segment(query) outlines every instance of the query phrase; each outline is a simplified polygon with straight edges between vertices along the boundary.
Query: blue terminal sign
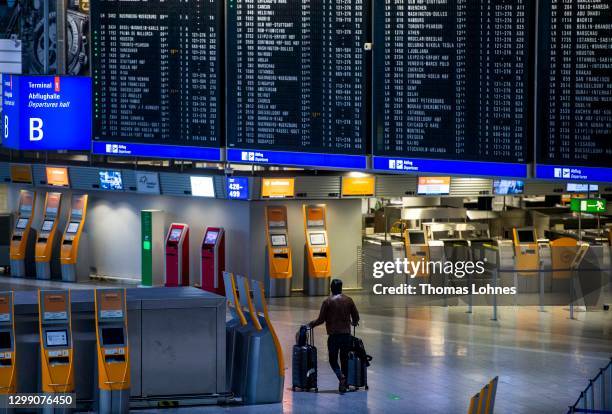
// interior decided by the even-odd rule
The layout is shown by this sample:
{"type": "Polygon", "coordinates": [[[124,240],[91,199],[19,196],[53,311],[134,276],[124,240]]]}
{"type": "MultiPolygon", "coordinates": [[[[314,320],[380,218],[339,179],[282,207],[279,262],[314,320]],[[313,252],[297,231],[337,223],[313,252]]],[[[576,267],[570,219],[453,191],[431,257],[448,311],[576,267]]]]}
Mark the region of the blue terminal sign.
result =
{"type": "Polygon", "coordinates": [[[546,179],[557,179],[562,180],[604,182],[612,182],[612,168],[591,167],[551,165],[541,165],[536,165],[535,174],[537,178],[546,179]]]}
{"type": "Polygon", "coordinates": [[[2,74],[2,137],[4,146],[11,149],[40,151],[51,150],[68,150],[89,151],[91,147],[91,118],[92,114],[91,93],[91,79],[87,77],[51,76],[23,76],[2,74]]]}
{"type": "Polygon", "coordinates": [[[367,157],[358,155],[332,154],[311,153],[305,152],[275,151],[244,149],[239,149],[227,148],[227,162],[259,164],[282,165],[309,167],[315,167],[345,169],[367,169],[367,157]]]}
{"type": "Polygon", "coordinates": [[[227,199],[248,200],[249,198],[249,185],[248,178],[244,177],[227,177],[226,179],[227,199]]]}
{"type": "Polygon", "coordinates": [[[190,160],[213,161],[221,161],[221,152],[220,148],[199,147],[191,146],[162,145],[134,143],[112,142],[103,142],[93,141],[92,152],[96,154],[116,156],[124,156],[154,158],[186,159],[190,160]]]}
{"type": "Polygon", "coordinates": [[[427,159],[413,158],[381,157],[373,157],[373,169],[383,171],[410,173],[432,173],[456,175],[485,176],[493,176],[527,178],[527,164],[470,161],[427,159]]]}

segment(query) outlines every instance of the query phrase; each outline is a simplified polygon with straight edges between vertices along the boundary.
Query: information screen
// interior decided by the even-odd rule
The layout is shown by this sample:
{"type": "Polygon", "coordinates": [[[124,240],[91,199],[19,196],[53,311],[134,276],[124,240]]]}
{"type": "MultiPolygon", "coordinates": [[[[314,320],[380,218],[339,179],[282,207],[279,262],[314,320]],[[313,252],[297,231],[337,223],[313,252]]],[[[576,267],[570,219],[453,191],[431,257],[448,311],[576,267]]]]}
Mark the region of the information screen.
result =
{"type": "Polygon", "coordinates": [[[450,177],[419,177],[418,180],[417,193],[420,195],[448,195],[450,192],[450,177]]]}
{"type": "Polygon", "coordinates": [[[120,171],[112,170],[105,170],[99,171],[100,187],[101,189],[110,190],[123,190],[122,175],[120,171]]]}
{"type": "Polygon", "coordinates": [[[518,238],[520,243],[531,243],[535,242],[534,232],[531,230],[518,230],[518,238]]]}
{"type": "MultiPolygon", "coordinates": [[[[145,0],[141,1],[121,0],[102,0],[91,3],[93,77],[94,81],[94,140],[134,143],[212,147],[220,145],[220,132],[222,107],[223,51],[223,2],[218,0],[145,0]]],[[[122,146],[117,146],[108,152],[122,154],[122,146]]]]}
{"type": "Polygon", "coordinates": [[[287,240],[285,235],[271,235],[271,242],[272,246],[278,247],[279,246],[286,246],[287,244],[287,240]]]}
{"type": "MultiPolygon", "coordinates": [[[[373,89],[374,155],[384,156],[523,163],[527,162],[529,130],[530,40],[533,27],[530,22],[534,2],[527,0],[434,0],[412,1],[373,1],[374,19],[374,58],[373,89]]],[[[405,169],[404,162],[400,167],[393,165],[392,169],[405,169]]]]}
{"type": "Polygon", "coordinates": [[[411,245],[422,245],[426,243],[425,238],[425,233],[423,232],[410,232],[408,234],[409,236],[409,240],[411,245]]]}
{"type": "Polygon", "coordinates": [[[495,195],[506,195],[523,194],[524,190],[524,181],[520,180],[494,180],[493,186],[495,195]]]}
{"type": "MultiPolygon", "coordinates": [[[[612,0],[573,0],[569,2],[558,0],[540,1],[539,19],[538,78],[538,114],[539,135],[538,144],[538,161],[545,164],[610,167],[612,150],[612,0]]],[[[565,175],[562,169],[553,178],[578,178],[568,169],[565,175]]]]}
{"type": "Polygon", "coordinates": [[[11,335],[10,331],[0,331],[0,349],[11,349],[12,347],[11,335]]]}
{"type": "Polygon", "coordinates": [[[26,218],[21,218],[17,221],[16,228],[21,230],[26,228],[27,227],[28,219],[26,218]]]}
{"type": "Polygon", "coordinates": [[[585,184],[571,183],[567,183],[566,190],[566,192],[571,193],[581,193],[596,192],[599,190],[599,186],[596,184],[585,184]]]}
{"type": "MultiPolygon", "coordinates": [[[[230,88],[228,102],[228,147],[323,153],[366,154],[366,53],[364,49],[368,33],[368,0],[325,0],[317,2],[303,1],[236,0],[228,2],[228,84],[230,88]]],[[[259,161],[256,153],[247,153],[245,161],[259,161]]]]}
{"type": "Polygon", "coordinates": [[[46,346],[68,346],[67,339],[67,330],[47,330],[46,333],[46,346]]]}
{"type": "Polygon", "coordinates": [[[324,233],[312,233],[309,235],[310,239],[310,244],[314,246],[320,245],[324,245],[326,244],[325,235],[324,233]]]}
{"type": "Polygon", "coordinates": [[[70,223],[69,223],[66,233],[77,233],[79,226],[80,223],[76,222],[72,222],[70,223]]]}
{"type": "Polygon", "coordinates": [[[105,345],[125,345],[124,336],[124,332],[123,328],[101,328],[102,344],[105,345]]]}

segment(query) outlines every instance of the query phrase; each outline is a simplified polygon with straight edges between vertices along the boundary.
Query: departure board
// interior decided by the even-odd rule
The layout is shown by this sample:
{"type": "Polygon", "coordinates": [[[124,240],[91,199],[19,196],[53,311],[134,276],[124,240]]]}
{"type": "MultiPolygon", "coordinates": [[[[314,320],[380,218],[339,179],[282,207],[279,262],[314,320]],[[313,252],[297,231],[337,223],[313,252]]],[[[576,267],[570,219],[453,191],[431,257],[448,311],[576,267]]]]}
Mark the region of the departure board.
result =
{"type": "Polygon", "coordinates": [[[547,164],[612,167],[611,159],[612,153],[612,0],[575,0],[569,1],[548,0],[540,2],[539,20],[538,79],[538,123],[539,127],[538,148],[538,161],[547,164]]]}
{"type": "Polygon", "coordinates": [[[219,0],[99,0],[91,3],[94,93],[94,141],[152,144],[149,149],[159,145],[170,145],[200,147],[220,147],[223,105],[223,2],[219,0]]]}
{"type": "Polygon", "coordinates": [[[366,153],[366,69],[367,53],[364,49],[368,34],[368,0],[323,0],[309,1],[287,0],[230,0],[227,7],[228,37],[228,147],[299,152],[353,154],[357,155],[366,153]]]}
{"type": "MultiPolygon", "coordinates": [[[[383,156],[502,162],[509,163],[526,163],[529,152],[530,124],[530,73],[531,59],[530,43],[533,32],[531,21],[534,2],[527,0],[382,0],[374,2],[374,58],[373,91],[374,155],[383,156]]],[[[392,170],[397,164],[389,165],[392,170]]]]}

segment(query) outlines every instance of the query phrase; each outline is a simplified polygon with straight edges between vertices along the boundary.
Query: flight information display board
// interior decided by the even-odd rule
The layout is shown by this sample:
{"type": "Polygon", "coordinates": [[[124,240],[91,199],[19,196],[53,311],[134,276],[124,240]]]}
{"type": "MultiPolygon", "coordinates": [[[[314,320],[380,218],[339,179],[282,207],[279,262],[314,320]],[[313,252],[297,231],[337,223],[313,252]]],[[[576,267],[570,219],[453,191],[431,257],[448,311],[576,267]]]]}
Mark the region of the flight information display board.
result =
{"type": "Polygon", "coordinates": [[[139,0],[100,0],[91,3],[94,94],[94,152],[115,155],[148,156],[220,160],[223,103],[223,2],[219,0],[139,0]]]}
{"type": "Polygon", "coordinates": [[[462,173],[477,175],[499,175],[526,176],[527,170],[531,119],[530,114],[530,81],[532,61],[530,42],[533,35],[533,2],[528,0],[386,0],[374,2],[373,135],[374,168],[395,171],[462,173]],[[485,161],[473,167],[469,161],[485,161]]]}
{"type": "Polygon", "coordinates": [[[228,77],[228,161],[356,168],[366,168],[366,134],[366,70],[368,57],[363,45],[367,42],[369,11],[368,0],[324,0],[315,2],[292,0],[230,0],[227,7],[228,77]]]}
{"type": "Polygon", "coordinates": [[[550,166],[536,166],[537,177],[548,178],[612,181],[612,170],[588,167],[610,167],[612,154],[612,0],[573,0],[569,2],[558,0],[548,0],[540,3],[539,19],[538,78],[538,119],[537,162],[550,166]]]}

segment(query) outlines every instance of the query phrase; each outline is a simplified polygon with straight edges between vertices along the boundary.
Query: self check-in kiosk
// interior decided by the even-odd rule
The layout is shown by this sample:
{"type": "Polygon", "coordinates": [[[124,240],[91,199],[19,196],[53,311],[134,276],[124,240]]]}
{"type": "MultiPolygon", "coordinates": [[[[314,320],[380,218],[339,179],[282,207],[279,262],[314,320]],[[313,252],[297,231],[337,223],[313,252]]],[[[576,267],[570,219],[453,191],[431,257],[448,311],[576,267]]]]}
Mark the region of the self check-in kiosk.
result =
{"type": "Polygon", "coordinates": [[[292,268],[292,254],[288,239],[287,209],[283,206],[267,206],[265,211],[266,217],[266,232],[267,236],[266,253],[266,286],[268,295],[272,297],[289,296],[291,292],[292,268]]]}
{"type": "Polygon", "coordinates": [[[14,310],[14,297],[13,292],[1,292],[0,295],[0,394],[14,394],[16,391],[16,352],[15,341],[14,310]]]}
{"type": "Polygon", "coordinates": [[[48,192],[46,195],[44,209],[44,215],[41,227],[37,235],[35,250],[36,274],[38,279],[51,279],[53,261],[57,260],[56,236],[61,208],[61,200],[62,194],[58,192],[48,192]]]}
{"type": "Polygon", "coordinates": [[[539,265],[539,257],[538,253],[536,232],[534,228],[530,227],[526,228],[513,228],[513,238],[515,249],[515,266],[517,271],[522,272],[538,269],[539,265]]]}
{"type": "Polygon", "coordinates": [[[126,294],[125,289],[95,289],[95,314],[96,326],[98,383],[99,395],[97,412],[101,414],[121,414],[129,412],[130,383],[130,366],[128,342],[127,315],[126,294]]]}
{"type": "Polygon", "coordinates": [[[172,223],[167,233],[165,245],[165,270],[164,281],[166,287],[189,286],[189,225],[182,223],[172,223]]]}
{"type": "Polygon", "coordinates": [[[223,228],[215,227],[208,227],[205,232],[202,242],[201,249],[200,286],[204,290],[221,295],[225,295],[225,289],[224,285],[223,272],[225,269],[225,234],[223,228]]]}
{"type": "Polygon", "coordinates": [[[70,291],[39,291],[38,295],[41,368],[42,393],[73,393],[75,389],[73,361],[73,347],[70,291]]]}
{"type": "Polygon", "coordinates": [[[71,201],[71,207],[69,217],[63,235],[61,242],[60,257],[62,280],[68,282],[75,282],[80,279],[87,279],[89,276],[89,256],[86,250],[88,245],[84,231],[88,200],[88,195],[85,194],[81,195],[73,195],[71,201]]]}
{"type": "Polygon", "coordinates": [[[303,205],[303,211],[305,238],[304,255],[304,294],[314,296],[324,296],[329,294],[329,290],[331,270],[331,263],[329,243],[327,228],[326,211],[326,207],[323,203],[318,205],[303,205]]]}
{"type": "Polygon", "coordinates": [[[420,269],[415,276],[418,277],[426,277],[428,274],[427,262],[429,261],[429,247],[427,243],[426,234],[424,230],[417,230],[407,229],[404,233],[404,241],[406,252],[406,256],[409,262],[413,263],[422,262],[423,266],[414,267],[420,269]]]}
{"type": "Polygon", "coordinates": [[[31,227],[33,219],[36,197],[36,193],[28,190],[20,190],[18,214],[14,224],[11,238],[10,251],[10,260],[11,276],[16,277],[24,277],[28,274],[33,274],[34,269],[33,262],[33,256],[35,232],[31,227]]]}
{"type": "Polygon", "coordinates": [[[230,320],[226,322],[226,385],[228,390],[237,394],[240,387],[240,375],[244,368],[245,358],[244,340],[251,328],[248,323],[238,299],[237,289],[234,275],[229,272],[223,272],[225,295],[227,302],[227,306],[231,316],[230,320]]]}

